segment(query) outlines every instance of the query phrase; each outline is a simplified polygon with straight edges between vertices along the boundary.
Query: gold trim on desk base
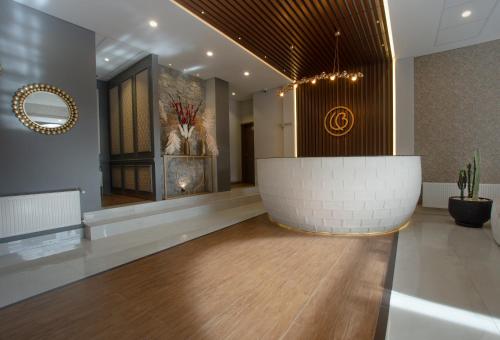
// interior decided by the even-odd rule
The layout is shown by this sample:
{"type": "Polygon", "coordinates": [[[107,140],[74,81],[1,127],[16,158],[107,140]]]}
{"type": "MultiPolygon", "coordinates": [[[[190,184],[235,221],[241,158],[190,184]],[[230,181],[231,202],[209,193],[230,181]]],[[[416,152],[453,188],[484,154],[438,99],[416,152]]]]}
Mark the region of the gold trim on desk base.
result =
{"type": "Polygon", "coordinates": [[[318,232],[306,230],[293,226],[291,226],[274,221],[272,217],[268,215],[271,222],[280,227],[291,231],[306,234],[318,236],[337,236],[341,237],[356,236],[370,237],[381,236],[389,235],[400,231],[408,227],[410,223],[410,219],[397,227],[393,229],[388,231],[374,232],[363,232],[341,233],[318,231],[318,232]]]}

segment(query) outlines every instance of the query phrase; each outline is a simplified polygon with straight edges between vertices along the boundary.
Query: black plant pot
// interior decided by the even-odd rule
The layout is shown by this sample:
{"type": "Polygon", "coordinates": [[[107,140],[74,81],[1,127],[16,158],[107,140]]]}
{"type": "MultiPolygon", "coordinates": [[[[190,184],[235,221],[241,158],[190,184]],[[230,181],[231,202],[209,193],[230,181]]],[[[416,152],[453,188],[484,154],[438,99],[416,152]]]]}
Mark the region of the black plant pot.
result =
{"type": "Polygon", "coordinates": [[[481,228],[485,222],[486,222],[490,219],[492,206],[492,200],[485,198],[479,198],[479,200],[462,199],[459,197],[450,197],[448,203],[448,208],[450,215],[454,218],[457,225],[474,228],[481,228]]]}

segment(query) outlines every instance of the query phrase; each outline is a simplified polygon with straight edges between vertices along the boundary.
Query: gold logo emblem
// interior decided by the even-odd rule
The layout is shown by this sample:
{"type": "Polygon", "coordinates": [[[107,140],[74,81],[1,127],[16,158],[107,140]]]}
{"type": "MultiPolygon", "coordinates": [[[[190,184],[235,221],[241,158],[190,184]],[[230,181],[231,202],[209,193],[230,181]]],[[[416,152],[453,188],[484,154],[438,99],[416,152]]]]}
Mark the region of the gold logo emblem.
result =
{"type": "Polygon", "coordinates": [[[348,133],[353,127],[355,118],[353,112],[348,108],[344,106],[337,106],[326,113],[324,120],[324,127],[326,131],[330,134],[334,136],[342,136],[348,133]]]}

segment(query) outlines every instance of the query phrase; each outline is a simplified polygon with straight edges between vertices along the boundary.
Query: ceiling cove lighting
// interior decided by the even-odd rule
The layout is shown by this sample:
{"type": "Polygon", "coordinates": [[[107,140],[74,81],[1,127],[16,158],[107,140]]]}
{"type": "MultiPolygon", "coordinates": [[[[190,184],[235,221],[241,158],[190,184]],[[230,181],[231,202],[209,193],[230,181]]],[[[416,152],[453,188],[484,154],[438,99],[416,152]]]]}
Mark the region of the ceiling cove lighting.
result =
{"type": "Polygon", "coordinates": [[[248,71],[244,71],[243,75],[247,77],[250,76],[250,72],[248,71]]]}
{"type": "Polygon", "coordinates": [[[157,21],[153,20],[150,20],[149,22],[149,26],[153,28],[159,27],[158,26],[158,25],[157,21]]]}
{"type": "Polygon", "coordinates": [[[207,51],[206,54],[208,57],[211,57],[215,54],[211,51],[207,51]]]}
{"type": "Polygon", "coordinates": [[[470,10],[466,10],[462,12],[461,15],[464,19],[465,18],[469,17],[472,13],[470,10]]]}
{"type": "Polygon", "coordinates": [[[340,35],[339,30],[335,34],[336,41],[335,42],[334,56],[333,69],[331,73],[322,72],[322,73],[314,76],[300,79],[286,85],[278,91],[279,96],[283,97],[284,93],[296,88],[300,85],[309,83],[315,85],[317,80],[330,79],[330,81],[334,81],[338,78],[350,79],[353,83],[365,75],[361,72],[347,72],[346,70],[340,71],[339,52],[338,44],[340,35]]]}
{"type": "Polygon", "coordinates": [[[396,80],[396,55],[394,49],[393,33],[392,30],[391,17],[389,9],[388,0],[383,0],[384,10],[387,26],[389,38],[389,42],[392,60],[392,86],[393,90],[392,99],[393,122],[392,127],[393,136],[392,140],[393,146],[392,151],[393,155],[397,155],[397,116],[396,109],[397,111],[396,100],[397,91],[396,80]]]}
{"type": "MultiPolygon", "coordinates": [[[[267,56],[264,57],[264,59],[248,49],[236,41],[234,36],[229,36],[225,33],[208,22],[204,19],[196,15],[188,9],[182,5],[175,1],[172,1],[172,3],[193,17],[209,27],[227,39],[227,40],[243,50],[247,53],[251,55],[257,60],[270,67],[270,69],[280,75],[286,77],[289,81],[293,80],[287,75],[282,73],[274,67],[274,66],[267,62],[267,56]]],[[[201,14],[208,14],[205,12],[201,14]]]]}

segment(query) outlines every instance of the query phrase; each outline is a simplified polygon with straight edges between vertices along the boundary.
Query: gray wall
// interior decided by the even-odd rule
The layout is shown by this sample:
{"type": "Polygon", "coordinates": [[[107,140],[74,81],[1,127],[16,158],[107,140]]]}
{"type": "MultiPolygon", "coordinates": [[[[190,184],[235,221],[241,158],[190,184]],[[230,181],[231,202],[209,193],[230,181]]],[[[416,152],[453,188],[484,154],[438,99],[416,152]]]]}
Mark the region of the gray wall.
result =
{"type": "Polygon", "coordinates": [[[98,143],[95,52],[95,33],[8,0],[0,0],[0,62],[5,70],[0,75],[0,195],[79,188],[87,192],[82,197],[82,208],[84,212],[100,209],[98,143]],[[22,125],[11,111],[11,98],[17,89],[27,84],[37,82],[48,83],[62,88],[74,98],[79,109],[80,117],[75,127],[66,134],[54,136],[45,136],[32,131],[22,125]]]}
{"type": "Polygon", "coordinates": [[[111,194],[110,171],[109,163],[110,157],[109,143],[110,139],[109,133],[108,90],[108,82],[97,80],[98,99],[99,121],[99,155],[100,167],[102,175],[102,192],[105,194],[111,194]]]}
{"type": "Polygon", "coordinates": [[[500,40],[490,42],[430,55],[415,58],[415,153],[422,155],[423,179],[430,182],[456,182],[458,170],[471,160],[474,149],[479,148],[481,152],[481,182],[486,183],[500,183],[500,143],[498,138],[500,129],[500,40]]]}
{"type": "Polygon", "coordinates": [[[395,91],[396,107],[396,155],[414,155],[414,143],[415,139],[414,134],[414,60],[413,56],[408,58],[398,59],[396,61],[396,87],[395,91]]]}
{"type": "Polygon", "coordinates": [[[219,154],[217,158],[217,173],[216,175],[217,191],[229,191],[231,188],[230,152],[229,119],[229,84],[224,80],[217,78],[213,78],[206,81],[205,85],[206,89],[205,101],[207,110],[210,110],[216,113],[216,139],[219,151],[219,154]]]}

